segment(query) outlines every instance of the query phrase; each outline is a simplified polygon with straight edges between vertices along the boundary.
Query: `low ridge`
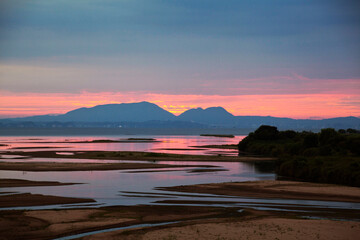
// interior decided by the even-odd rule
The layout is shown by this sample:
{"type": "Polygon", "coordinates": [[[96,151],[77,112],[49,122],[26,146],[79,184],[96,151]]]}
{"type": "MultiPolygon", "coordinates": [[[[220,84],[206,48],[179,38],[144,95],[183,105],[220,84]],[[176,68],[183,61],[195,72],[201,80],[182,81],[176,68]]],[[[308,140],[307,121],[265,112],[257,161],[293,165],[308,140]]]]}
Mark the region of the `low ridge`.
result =
{"type": "Polygon", "coordinates": [[[347,129],[348,128],[360,129],[360,118],[352,117],[343,117],[319,120],[301,119],[282,118],[267,116],[235,116],[222,107],[197,108],[188,110],[178,116],[176,116],[155,104],[147,102],[139,102],[137,103],[127,103],[98,105],[93,107],[76,109],[60,115],[44,115],[20,118],[4,119],[0,119],[0,127],[29,127],[76,126],[84,127],[91,126],[120,126],[115,123],[127,123],[126,126],[131,127],[169,127],[173,128],[190,127],[211,128],[215,127],[230,128],[248,128],[253,129],[263,125],[271,125],[276,126],[281,129],[294,129],[315,130],[323,128],[347,129]],[[143,123],[141,124],[130,124],[128,123],[143,123]],[[56,125],[51,123],[61,123],[56,125]]]}

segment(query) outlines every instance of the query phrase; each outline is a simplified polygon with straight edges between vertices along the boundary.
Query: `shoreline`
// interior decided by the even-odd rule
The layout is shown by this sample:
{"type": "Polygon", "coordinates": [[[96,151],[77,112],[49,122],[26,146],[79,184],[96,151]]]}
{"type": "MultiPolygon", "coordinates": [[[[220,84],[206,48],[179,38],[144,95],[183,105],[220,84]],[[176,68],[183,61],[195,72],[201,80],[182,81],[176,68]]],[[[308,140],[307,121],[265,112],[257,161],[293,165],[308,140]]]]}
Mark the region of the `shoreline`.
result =
{"type": "Polygon", "coordinates": [[[200,167],[209,168],[214,167],[209,165],[176,165],[168,164],[146,163],[84,163],[73,163],[69,162],[65,163],[53,162],[0,162],[0,170],[28,171],[39,172],[64,171],[89,171],[120,170],[126,170],[149,169],[177,168],[181,168],[200,167]]]}
{"type": "MultiPolygon", "coordinates": [[[[96,206],[96,201],[92,199],[72,198],[26,193],[14,193],[10,195],[0,195],[0,205],[7,207],[26,206],[41,206],[57,204],[94,203],[77,209],[69,204],[67,209],[34,210],[0,210],[0,231],[4,239],[50,239],[101,230],[109,229],[111,231],[83,237],[82,239],[145,239],[149,240],[160,239],[212,239],[216,240],[224,238],[263,239],[340,239],[346,235],[351,239],[360,234],[359,209],[342,209],[300,205],[278,203],[273,210],[262,211],[251,208],[251,204],[245,207],[216,207],[211,204],[226,204],[227,199],[220,201],[165,200],[149,205],[114,206],[104,207],[96,206]],[[136,228],[140,224],[150,224],[149,226],[136,228]],[[130,227],[124,230],[115,230],[120,227],[130,227]],[[15,228],[20,231],[8,231],[9,228],[15,228]],[[171,223],[161,226],[151,224],[171,223]],[[201,204],[204,206],[191,206],[195,204],[201,204]],[[346,221],[334,221],[340,219],[346,221]]],[[[74,155],[60,155],[53,151],[39,151],[35,152],[9,152],[1,154],[22,155],[26,157],[84,159],[134,160],[134,163],[66,163],[44,162],[17,162],[0,162],[0,169],[7,168],[20,171],[71,171],[106,170],[162,171],[172,171],[172,168],[201,167],[205,169],[196,171],[220,171],[209,165],[200,165],[203,162],[245,162],[268,161],[274,159],[245,156],[239,157],[185,155],[177,154],[164,154],[144,152],[66,151],[74,155]],[[182,165],[149,163],[140,163],[135,161],[198,161],[199,165],[182,165]]],[[[156,188],[160,190],[173,191],[175,195],[182,192],[193,193],[202,193],[246,197],[277,199],[299,199],[329,201],[360,202],[360,188],[336,185],[300,182],[267,180],[268,181],[214,183],[156,188]]],[[[75,184],[46,181],[31,181],[15,179],[4,179],[3,184],[9,188],[19,186],[51,186],[75,184]]],[[[266,202],[258,202],[264,208],[274,205],[266,202]]],[[[145,192],[144,196],[150,195],[145,192]]]]}
{"type": "MultiPolygon", "coordinates": [[[[232,206],[226,207],[219,207],[211,206],[212,202],[203,202],[206,206],[192,206],[186,204],[196,204],[196,201],[180,202],[170,199],[167,205],[146,205],[95,207],[84,206],[80,208],[38,210],[1,210],[0,221],[0,230],[4,239],[36,238],[49,239],[108,229],[108,232],[99,233],[83,237],[82,239],[145,239],[150,240],[159,239],[212,239],[216,240],[220,237],[237,238],[241,228],[242,237],[253,239],[275,239],[280,236],[284,239],[295,239],[301,236],[311,239],[321,234],[322,239],[341,239],[344,235],[352,237],[360,235],[360,222],[358,218],[360,210],[354,209],[328,209],[323,207],[294,205],[284,207],[290,211],[272,210],[265,211],[232,206]],[[6,231],[10,226],[22,230],[13,232],[6,231]],[[146,227],[135,227],[141,224],[151,224],[146,227]],[[159,227],[158,223],[165,224],[159,227]],[[335,219],[341,219],[346,221],[339,221],[335,219]],[[118,228],[127,227],[124,230],[118,228]],[[306,232],[306,236],[301,233],[306,232]]],[[[318,200],[326,196],[338,196],[339,189],[346,189],[342,199],[344,201],[356,199],[359,189],[350,187],[334,185],[283,181],[270,181],[265,181],[234,183],[206,184],[178,186],[175,192],[190,192],[188,188],[191,187],[191,192],[200,193],[225,194],[231,196],[242,196],[243,192],[239,191],[238,185],[243,185],[257,194],[262,194],[261,198],[268,198],[263,193],[264,189],[280,192],[284,198],[292,192],[303,193],[319,192],[311,197],[318,200]],[[317,191],[322,188],[322,193],[317,191]]],[[[30,206],[36,206],[56,204],[91,203],[97,203],[92,199],[69,198],[26,193],[0,196],[0,203],[5,198],[12,207],[26,203],[30,206]]],[[[58,182],[30,182],[22,182],[23,185],[32,184],[63,184],[58,182]]],[[[277,208],[282,209],[282,204],[279,203],[277,208]]],[[[175,191],[174,187],[169,187],[171,191],[175,191]]],[[[17,183],[21,185],[21,181],[17,183]]]]}
{"type": "Polygon", "coordinates": [[[272,161],[276,160],[275,158],[256,156],[228,156],[220,155],[222,156],[206,155],[199,155],[164,153],[148,152],[126,151],[61,151],[63,153],[68,153],[66,154],[56,154],[60,151],[32,151],[27,152],[21,151],[5,151],[0,154],[5,155],[20,155],[25,157],[36,158],[51,158],[94,159],[118,160],[139,161],[183,161],[226,162],[244,162],[267,161],[272,161]]]}
{"type": "MultiPolygon", "coordinates": [[[[48,195],[27,193],[9,192],[1,192],[0,199],[0,208],[23,207],[54,205],[65,204],[88,203],[93,203],[97,202],[93,199],[87,198],[81,198],[67,197],[48,195]]],[[[10,179],[0,178],[0,188],[15,188],[14,191],[18,187],[27,187],[50,186],[62,186],[80,184],[85,184],[83,183],[65,183],[54,181],[34,181],[19,179],[10,179]]]]}
{"type": "Polygon", "coordinates": [[[161,190],[177,192],[200,193],[224,195],[245,197],[258,198],[287,199],[298,199],[305,200],[326,201],[355,202],[360,203],[360,188],[339,185],[293,181],[271,180],[266,180],[264,181],[242,182],[235,182],[215,183],[191,185],[187,185],[168,187],[158,187],[157,190],[161,190]]]}
{"type": "MultiPolygon", "coordinates": [[[[175,206],[137,205],[139,206],[118,206],[94,208],[51,210],[5,210],[0,217],[0,229],[3,239],[21,239],[25,238],[40,239],[51,239],[85,233],[101,230],[109,231],[83,237],[82,239],[189,239],[219,239],[219,237],[227,238],[244,239],[277,239],[274,237],[281,237],[278,239],[297,239],[305,233],[310,240],[320,234],[322,238],[317,239],[342,239],[343,235],[354,237],[360,233],[360,222],[350,221],[338,221],[322,219],[304,219],[304,213],[264,211],[249,209],[232,208],[218,207],[175,206]],[[10,228],[16,227],[21,231],[5,231],[10,228]],[[328,229],[337,229],[331,232],[333,238],[329,238],[328,229]],[[147,227],[135,227],[140,224],[151,224],[147,227]],[[162,222],[164,226],[150,226],[162,222]],[[118,227],[128,227],[124,230],[119,230],[118,227]]],[[[334,216],[342,214],[342,210],[336,210],[334,216]]]]}
{"type": "Polygon", "coordinates": [[[95,199],[85,198],[63,197],[58,196],[38,194],[26,193],[11,193],[13,194],[0,195],[0,211],[1,208],[24,207],[40,206],[53,205],[67,204],[88,203],[96,203],[95,199]]]}
{"type": "Polygon", "coordinates": [[[35,181],[19,179],[1,178],[0,179],[0,188],[22,187],[26,187],[43,186],[63,186],[68,185],[83,184],[85,183],[63,183],[56,181],[35,181]]]}

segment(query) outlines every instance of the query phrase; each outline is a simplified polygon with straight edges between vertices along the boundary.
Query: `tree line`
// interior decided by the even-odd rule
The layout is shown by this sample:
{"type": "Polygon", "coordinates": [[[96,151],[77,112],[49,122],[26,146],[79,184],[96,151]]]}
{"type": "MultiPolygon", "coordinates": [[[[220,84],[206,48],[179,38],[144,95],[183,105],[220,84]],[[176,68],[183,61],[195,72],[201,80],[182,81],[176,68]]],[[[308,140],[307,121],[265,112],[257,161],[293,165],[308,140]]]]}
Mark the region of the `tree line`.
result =
{"type": "Polygon", "coordinates": [[[239,154],[245,153],[276,157],[277,161],[276,173],[280,176],[307,181],[332,183],[356,186],[360,186],[360,131],[353,129],[343,129],[337,130],[330,128],[323,129],[317,133],[305,131],[297,132],[292,130],[280,131],[275,127],[272,126],[262,125],[255,131],[251,133],[238,144],[239,154]]]}

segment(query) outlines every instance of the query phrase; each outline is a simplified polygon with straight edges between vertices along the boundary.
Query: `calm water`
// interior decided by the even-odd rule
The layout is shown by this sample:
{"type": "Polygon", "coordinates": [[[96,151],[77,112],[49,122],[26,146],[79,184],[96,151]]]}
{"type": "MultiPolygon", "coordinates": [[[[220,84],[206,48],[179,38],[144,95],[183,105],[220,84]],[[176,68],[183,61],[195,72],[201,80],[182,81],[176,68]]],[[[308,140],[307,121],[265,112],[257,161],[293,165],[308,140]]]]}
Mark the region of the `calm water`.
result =
{"type": "MultiPolygon", "coordinates": [[[[154,190],[155,187],[160,187],[215,182],[238,181],[243,181],[265,179],[273,179],[275,174],[269,173],[267,174],[258,172],[253,165],[238,163],[228,163],[216,164],[216,165],[229,170],[225,171],[206,173],[189,173],[187,168],[172,168],[165,172],[152,172],[148,169],[142,172],[134,170],[98,171],[66,172],[32,172],[10,171],[0,171],[1,178],[12,178],[42,181],[54,181],[80,183],[86,183],[75,185],[66,186],[3,188],[4,192],[10,191],[27,192],[60,196],[94,198],[99,204],[106,205],[129,205],[150,203],[157,200],[165,200],[169,197],[160,195],[165,192],[154,190]],[[159,193],[161,198],[143,197],[142,192],[159,193]],[[138,194],[129,194],[135,196],[127,196],[128,194],[123,192],[138,192],[138,194]]],[[[199,162],[168,162],[164,161],[158,163],[195,165],[199,165],[199,162]]],[[[205,162],[201,164],[215,164],[205,162]]]]}
{"type": "MultiPolygon", "coordinates": [[[[195,200],[218,201],[234,201],[234,205],[252,207],[265,209],[265,203],[267,208],[273,204],[275,209],[278,203],[285,204],[317,205],[323,207],[360,208],[360,204],[296,200],[262,199],[257,199],[221,196],[205,194],[192,194],[169,192],[154,189],[160,187],[206,183],[214,183],[236,181],[270,180],[275,178],[272,168],[252,163],[242,163],[230,162],[226,163],[210,162],[178,162],[160,161],[158,163],[184,165],[213,165],[226,171],[210,172],[192,172],[188,170],[203,168],[200,167],[187,168],[183,167],[167,169],[154,169],[154,172],[149,169],[139,171],[135,170],[93,171],[69,172],[34,172],[12,171],[0,171],[0,177],[40,181],[57,181],[67,183],[84,183],[66,186],[2,188],[0,192],[12,192],[41,194],[95,199],[97,206],[124,205],[149,204],[160,204],[156,201],[169,200],[195,200]],[[168,194],[179,194],[177,196],[168,194]]],[[[169,149],[192,149],[192,146],[230,144],[236,144],[244,136],[239,136],[235,138],[225,138],[190,136],[149,136],[160,141],[151,143],[70,143],[77,141],[86,141],[98,139],[126,139],[128,136],[110,137],[102,137],[43,137],[39,138],[9,137],[0,137],[0,144],[5,144],[9,146],[1,146],[2,151],[17,147],[31,147],[36,146],[41,150],[55,150],[50,148],[40,149],[42,147],[63,147],[56,150],[63,155],[65,150],[78,151],[89,150],[118,151],[147,151],[189,154],[236,154],[235,151],[228,150],[200,149],[195,151],[187,150],[165,150],[169,149]],[[68,143],[58,143],[64,141],[68,143]]],[[[96,162],[100,160],[88,159],[57,159],[45,158],[23,159],[12,159],[3,154],[4,159],[0,159],[0,161],[44,161],[53,162],[57,161],[86,162],[96,162]]],[[[80,206],[86,206],[86,204],[32,207],[32,209],[58,208],[80,206]]],[[[32,151],[35,149],[24,149],[24,151],[32,151]]],[[[23,207],[20,209],[27,209],[30,207],[23,207]]],[[[113,159],[105,162],[114,162],[113,159]]]]}
{"type": "Polygon", "coordinates": [[[131,135],[127,136],[102,136],[91,137],[87,136],[75,137],[61,137],[57,136],[51,137],[6,137],[0,136],[0,144],[5,144],[8,146],[0,146],[0,150],[13,151],[31,151],[46,150],[67,151],[84,151],[88,150],[103,151],[136,151],[170,153],[185,154],[208,155],[216,155],[220,154],[227,155],[237,155],[237,151],[229,149],[211,149],[198,147],[198,146],[211,145],[238,144],[237,143],[246,136],[237,136],[233,138],[205,137],[199,136],[148,136],[131,135]],[[155,142],[135,142],[96,143],[74,143],[78,142],[108,139],[106,140],[126,140],[133,137],[140,138],[152,138],[158,140],[155,142]]]}

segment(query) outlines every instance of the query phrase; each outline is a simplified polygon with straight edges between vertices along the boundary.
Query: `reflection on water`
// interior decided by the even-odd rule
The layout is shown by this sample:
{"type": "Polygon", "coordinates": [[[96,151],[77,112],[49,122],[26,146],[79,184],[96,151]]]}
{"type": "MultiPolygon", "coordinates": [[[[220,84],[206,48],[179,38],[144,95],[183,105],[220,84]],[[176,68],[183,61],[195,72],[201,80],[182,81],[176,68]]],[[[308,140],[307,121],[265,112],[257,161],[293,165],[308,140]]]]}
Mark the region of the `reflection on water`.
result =
{"type": "Polygon", "coordinates": [[[75,234],[67,237],[62,237],[54,239],[55,240],[68,240],[86,237],[87,236],[96,234],[110,232],[114,231],[130,229],[139,228],[151,227],[160,226],[169,225],[180,222],[178,221],[174,221],[172,222],[153,223],[139,224],[137,224],[129,226],[122,227],[118,227],[106,229],[93,231],[79,234],[75,234]]]}
{"type": "Polygon", "coordinates": [[[74,155],[74,153],[72,152],[56,152],[57,155],[74,155]]]}
{"type": "MultiPolygon", "coordinates": [[[[190,201],[204,200],[205,196],[207,201],[215,201],[214,206],[226,206],[249,207],[258,209],[267,208],[277,209],[281,204],[285,211],[286,207],[293,208],[295,203],[304,206],[314,206],[328,208],[337,208],[360,209],[360,203],[347,203],[301,200],[267,199],[233,197],[209,194],[176,193],[154,189],[157,187],[162,187],[182,185],[239,181],[272,180],[276,176],[272,173],[266,173],[258,171],[254,164],[244,163],[226,162],[228,163],[214,163],[219,167],[228,169],[230,171],[195,173],[187,172],[188,168],[178,168],[170,170],[182,170],[180,171],[158,172],[140,172],[135,173],[127,170],[119,171],[94,171],[72,172],[32,172],[10,171],[0,171],[1,178],[12,178],[41,181],[54,181],[80,183],[86,183],[77,185],[59,186],[25,187],[11,188],[2,188],[2,191],[30,192],[34,194],[41,194],[70,197],[89,198],[95,199],[99,205],[90,204],[95,207],[117,205],[158,204],[167,204],[160,201],[171,199],[190,201]],[[225,200],[225,204],[220,202],[225,200]]],[[[74,204],[65,206],[61,205],[30,207],[20,207],[16,209],[42,209],[74,207],[85,207],[90,206],[87,204],[74,204]]],[[[158,163],[169,164],[175,164],[198,165],[198,162],[179,162],[161,161],[158,163]]],[[[203,164],[209,165],[214,164],[213,162],[204,162],[203,164]]],[[[205,205],[188,203],[192,205],[205,205]]]]}
{"type": "Polygon", "coordinates": [[[194,147],[189,147],[192,146],[213,145],[236,144],[246,136],[237,136],[234,138],[226,138],[197,136],[137,136],[137,138],[152,138],[158,140],[153,142],[145,142],[141,141],[137,142],[124,142],[92,143],[89,141],[98,140],[121,140],[128,139],[130,136],[107,137],[109,136],[97,137],[82,136],[80,137],[66,137],[56,136],[44,137],[40,139],[24,139],[24,137],[1,137],[0,138],[0,143],[5,143],[9,146],[0,146],[0,150],[17,151],[36,151],[53,150],[61,152],[62,151],[90,151],[134,151],[168,153],[205,155],[229,155],[236,156],[238,152],[231,149],[213,149],[194,147]],[[74,143],[76,142],[89,142],[87,143],[74,143]]]}
{"type": "Polygon", "coordinates": [[[273,173],[276,166],[276,162],[274,161],[255,161],[257,162],[248,163],[244,162],[244,164],[248,164],[254,167],[257,172],[264,173],[273,173]]]}
{"type": "MultiPolygon", "coordinates": [[[[91,198],[97,201],[98,206],[125,205],[150,204],[167,204],[160,202],[171,198],[177,200],[203,200],[205,196],[207,201],[226,201],[231,203],[213,203],[218,206],[228,206],[228,205],[259,208],[266,207],[279,208],[276,204],[291,205],[289,204],[315,205],[323,207],[332,207],[360,209],[360,203],[344,203],[298,200],[270,199],[264,199],[233,197],[208,194],[183,194],[156,190],[157,187],[163,187],[194,184],[266,180],[275,180],[274,163],[268,162],[255,163],[225,162],[202,162],[158,161],[158,163],[165,164],[190,165],[212,165],[220,169],[224,169],[228,171],[204,172],[191,172],[188,167],[165,169],[158,169],[141,171],[129,170],[58,172],[34,172],[12,171],[0,171],[1,178],[9,178],[39,181],[57,181],[67,183],[85,183],[81,184],[62,186],[22,187],[12,188],[2,188],[0,192],[12,192],[27,193],[84,198],[91,198]]],[[[95,137],[73,137],[69,138],[59,137],[45,137],[41,139],[25,139],[21,137],[0,137],[0,143],[5,143],[10,146],[1,146],[0,149],[6,150],[10,147],[39,147],[54,146],[55,141],[57,146],[63,146],[65,150],[55,149],[61,154],[66,153],[66,147],[70,147],[74,151],[96,150],[105,151],[151,151],[187,154],[235,154],[235,150],[219,150],[199,149],[191,151],[185,150],[190,146],[235,144],[243,137],[229,138],[223,138],[192,136],[150,136],[161,142],[139,143],[70,143],[76,141],[89,141],[99,139],[109,139],[116,140],[120,138],[95,137]],[[167,149],[179,149],[177,150],[165,150],[167,149]]],[[[22,161],[37,162],[41,161],[52,162],[72,162],[93,163],[132,162],[124,160],[101,160],[91,159],[45,158],[19,159],[23,156],[17,156],[17,159],[1,159],[0,161],[22,161]]],[[[39,209],[95,206],[91,204],[58,205],[31,207],[19,207],[19,209],[39,209]]],[[[22,151],[34,151],[28,149],[22,151]]],[[[192,169],[200,169],[196,166],[192,169]]]]}
{"type": "MultiPolygon", "coordinates": [[[[134,163],[134,161],[118,160],[114,160],[94,159],[82,159],[62,158],[25,158],[21,157],[23,158],[10,158],[0,159],[0,162],[42,162],[71,163],[120,163],[118,162],[125,163],[134,163]]],[[[147,161],[137,161],[135,162],[140,163],[142,162],[147,163],[147,161]]]]}
{"type": "MultiPolygon", "coordinates": [[[[227,169],[230,171],[193,173],[187,172],[188,168],[178,168],[170,170],[182,170],[180,171],[158,172],[148,172],[134,173],[128,170],[120,171],[93,171],[71,172],[33,172],[11,171],[0,171],[1,178],[11,178],[41,181],[52,181],[82,183],[86,184],[62,186],[25,187],[11,188],[2,188],[2,191],[30,192],[36,194],[41,194],[71,197],[92,198],[102,205],[129,205],[150,203],[155,200],[150,197],[130,197],[120,192],[138,192],[165,193],[162,191],[154,190],[154,188],[170,186],[196,184],[214,182],[241,181],[257,180],[274,179],[274,174],[270,173],[266,174],[257,172],[255,167],[248,164],[231,162],[223,163],[205,162],[201,162],[201,165],[215,165],[221,168],[227,169]]],[[[199,165],[199,162],[187,162],[159,161],[159,163],[168,164],[191,165],[199,165]]],[[[188,197],[185,199],[194,199],[197,197],[188,197]]],[[[223,199],[220,196],[215,199],[223,199]]]]}

